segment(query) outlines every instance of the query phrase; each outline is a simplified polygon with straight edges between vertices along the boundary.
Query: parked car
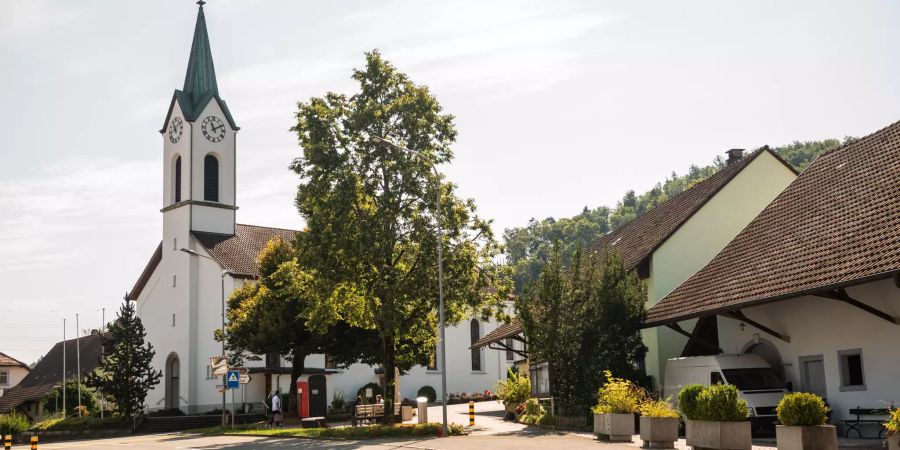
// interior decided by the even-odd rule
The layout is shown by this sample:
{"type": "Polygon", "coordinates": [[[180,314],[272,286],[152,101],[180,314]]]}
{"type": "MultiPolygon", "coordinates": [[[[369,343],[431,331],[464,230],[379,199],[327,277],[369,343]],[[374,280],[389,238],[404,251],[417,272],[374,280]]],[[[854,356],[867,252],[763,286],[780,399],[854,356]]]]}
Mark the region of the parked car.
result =
{"type": "Polygon", "coordinates": [[[675,358],[667,360],[665,370],[664,397],[676,400],[682,387],[694,383],[703,385],[718,384],[731,384],[737,388],[741,398],[747,402],[748,414],[755,430],[764,430],[772,432],[777,422],[776,407],[787,391],[784,383],[770,366],[760,356],[753,354],[723,355],[675,358]]]}

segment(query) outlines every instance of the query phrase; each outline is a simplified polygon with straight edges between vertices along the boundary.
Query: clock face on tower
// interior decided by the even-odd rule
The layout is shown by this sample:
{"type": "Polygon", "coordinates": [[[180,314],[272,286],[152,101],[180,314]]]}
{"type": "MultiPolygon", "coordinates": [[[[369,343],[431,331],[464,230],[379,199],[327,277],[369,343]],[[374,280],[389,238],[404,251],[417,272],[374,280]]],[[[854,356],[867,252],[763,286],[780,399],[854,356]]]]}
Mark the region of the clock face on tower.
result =
{"type": "Polygon", "coordinates": [[[179,142],[182,135],[183,127],[183,120],[179,117],[174,117],[170,122],[168,129],[168,136],[171,143],[175,143],[179,142]]]}
{"type": "Polygon", "coordinates": [[[211,142],[219,142],[225,137],[226,131],[224,122],[216,116],[207,116],[202,122],[201,128],[204,137],[211,142]]]}

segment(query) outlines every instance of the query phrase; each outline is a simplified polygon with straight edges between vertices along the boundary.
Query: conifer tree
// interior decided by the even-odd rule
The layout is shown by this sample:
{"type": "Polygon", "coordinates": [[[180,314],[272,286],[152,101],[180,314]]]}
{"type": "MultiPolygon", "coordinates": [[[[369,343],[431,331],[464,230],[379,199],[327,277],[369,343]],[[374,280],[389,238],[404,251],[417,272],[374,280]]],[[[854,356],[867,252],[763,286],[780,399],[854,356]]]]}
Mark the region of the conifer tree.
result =
{"type": "Polygon", "coordinates": [[[87,377],[86,384],[94,388],[104,395],[113,398],[117,406],[118,413],[125,416],[132,416],[140,412],[148,391],[159,382],[162,372],[151,367],[152,360],[155,354],[152,344],[145,342],[146,333],[140,319],[136,314],[133,303],[125,300],[117,314],[117,318],[102,336],[104,357],[97,369],[87,377]]]}

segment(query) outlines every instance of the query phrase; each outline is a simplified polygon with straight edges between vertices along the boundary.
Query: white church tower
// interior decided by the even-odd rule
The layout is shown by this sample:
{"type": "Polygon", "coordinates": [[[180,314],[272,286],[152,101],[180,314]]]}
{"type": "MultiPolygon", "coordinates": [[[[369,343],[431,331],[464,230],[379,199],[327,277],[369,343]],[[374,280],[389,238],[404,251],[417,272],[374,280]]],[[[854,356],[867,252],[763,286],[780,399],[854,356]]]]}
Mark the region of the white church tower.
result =
{"type": "Polygon", "coordinates": [[[187,244],[188,232],[193,231],[230,235],[235,235],[235,163],[237,127],[225,103],[219,95],[206,25],[203,4],[201,0],[183,89],[175,90],[161,133],[163,137],[164,176],[163,194],[164,238],[172,241],[174,247],[187,244]]]}

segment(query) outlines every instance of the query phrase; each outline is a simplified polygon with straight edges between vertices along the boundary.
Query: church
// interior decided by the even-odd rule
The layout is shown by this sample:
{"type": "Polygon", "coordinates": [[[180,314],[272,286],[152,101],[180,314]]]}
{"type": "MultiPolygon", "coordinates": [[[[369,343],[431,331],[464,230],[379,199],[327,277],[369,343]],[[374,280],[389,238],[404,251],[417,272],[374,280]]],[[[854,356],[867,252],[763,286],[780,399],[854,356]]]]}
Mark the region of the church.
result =
{"type": "MultiPolygon", "coordinates": [[[[174,91],[161,131],[163,167],[162,188],[162,238],[127,297],[135,305],[156,353],[152,366],[164,373],[161,382],[149,393],[145,402],[148,411],[179,410],[186,414],[201,414],[220,408],[222,377],[215,375],[209,358],[222,354],[221,343],[214,340],[214,332],[222,326],[226,298],[235,289],[258,278],[257,254],[275,236],[289,241],[297,231],[236,223],[237,202],[236,169],[236,135],[240,129],[218,89],[202,1],[200,2],[183,89],[174,91]]],[[[513,352],[482,348],[473,350],[469,347],[499,324],[474,319],[446,329],[446,367],[415,367],[399,381],[401,397],[414,398],[422,386],[433,386],[440,399],[441,370],[447,370],[447,393],[490,390],[513,363],[513,352]]],[[[358,363],[346,368],[336,366],[326,355],[309,355],[301,380],[309,384],[309,415],[324,416],[334,397],[354,400],[358,389],[368,383],[383,383],[378,368],[358,363]]],[[[250,381],[227,393],[229,406],[233,400],[241,411],[260,413],[265,397],[276,388],[288,393],[291,366],[280,356],[272,354],[247,363],[250,381]]],[[[285,207],[291,207],[293,192],[285,192],[285,207]]]]}

